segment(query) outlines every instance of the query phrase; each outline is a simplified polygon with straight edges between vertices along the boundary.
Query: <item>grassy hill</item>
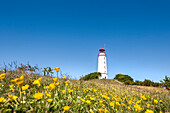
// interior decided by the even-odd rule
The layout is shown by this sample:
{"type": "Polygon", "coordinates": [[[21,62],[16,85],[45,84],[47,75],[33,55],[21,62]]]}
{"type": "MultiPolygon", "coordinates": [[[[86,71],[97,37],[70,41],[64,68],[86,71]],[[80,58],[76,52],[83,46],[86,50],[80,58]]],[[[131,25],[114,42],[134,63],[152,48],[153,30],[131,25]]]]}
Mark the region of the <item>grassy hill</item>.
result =
{"type": "Polygon", "coordinates": [[[112,113],[116,112],[120,113],[130,113],[134,112],[147,113],[161,113],[170,112],[170,91],[160,88],[142,86],[130,85],[126,85],[116,80],[106,79],[108,80],[100,80],[96,79],[87,81],[79,80],[66,79],[65,77],[58,79],[48,76],[43,76],[37,75],[33,73],[27,73],[19,71],[8,71],[4,79],[1,75],[0,88],[0,113],[11,112],[40,112],[44,113],[54,112],[58,113],[62,112],[75,113],[112,113]]]}

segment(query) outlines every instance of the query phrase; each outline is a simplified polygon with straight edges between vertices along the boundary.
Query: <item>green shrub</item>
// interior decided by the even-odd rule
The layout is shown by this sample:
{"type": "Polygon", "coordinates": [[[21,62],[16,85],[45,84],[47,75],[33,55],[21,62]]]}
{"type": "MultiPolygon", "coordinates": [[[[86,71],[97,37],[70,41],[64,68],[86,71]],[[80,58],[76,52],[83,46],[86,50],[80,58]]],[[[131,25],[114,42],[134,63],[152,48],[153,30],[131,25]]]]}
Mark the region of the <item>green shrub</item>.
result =
{"type": "Polygon", "coordinates": [[[143,82],[144,86],[153,86],[153,84],[153,83],[155,83],[150,80],[145,79],[143,82]]]}
{"type": "Polygon", "coordinates": [[[134,85],[136,83],[130,80],[126,80],[124,83],[127,85],[134,85]]]}
{"type": "MultiPolygon", "coordinates": [[[[133,80],[134,79],[129,76],[130,75],[117,74],[114,79],[118,79],[117,80],[122,82],[127,85],[134,85],[147,86],[159,87],[163,85],[161,83],[153,82],[150,80],[145,79],[144,81],[138,81],[138,80],[134,82],[133,80]]],[[[168,81],[168,78],[166,78],[166,81],[168,81]]]]}
{"type": "Polygon", "coordinates": [[[135,85],[139,85],[143,86],[143,82],[141,81],[136,80],[135,83],[135,85]]]}
{"type": "Polygon", "coordinates": [[[129,75],[117,74],[114,79],[118,79],[117,80],[122,82],[128,85],[131,84],[133,84],[133,77],[132,79],[129,75]]]}
{"type": "Polygon", "coordinates": [[[85,75],[85,76],[81,78],[81,80],[85,80],[98,79],[99,77],[100,75],[101,77],[101,73],[97,72],[93,72],[95,73],[91,73],[87,75],[85,75]]]}
{"type": "Polygon", "coordinates": [[[161,83],[155,82],[151,85],[154,87],[159,87],[164,85],[161,83]]]}
{"type": "Polygon", "coordinates": [[[160,87],[162,86],[162,83],[154,82],[153,82],[150,80],[145,79],[144,81],[140,81],[136,80],[134,83],[134,85],[147,86],[160,87]]]}

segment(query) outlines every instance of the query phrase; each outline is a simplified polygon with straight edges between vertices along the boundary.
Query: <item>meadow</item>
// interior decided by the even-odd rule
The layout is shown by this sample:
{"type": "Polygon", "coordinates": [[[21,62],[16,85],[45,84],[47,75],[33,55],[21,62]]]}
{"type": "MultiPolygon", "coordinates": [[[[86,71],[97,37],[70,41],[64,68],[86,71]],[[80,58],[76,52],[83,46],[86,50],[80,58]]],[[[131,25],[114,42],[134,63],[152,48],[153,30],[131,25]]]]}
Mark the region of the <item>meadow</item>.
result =
{"type": "Polygon", "coordinates": [[[48,76],[42,76],[32,73],[21,72],[17,70],[15,71],[9,71],[6,73],[0,73],[0,113],[12,112],[16,113],[20,112],[47,113],[104,113],[166,113],[170,112],[170,93],[168,90],[161,88],[150,87],[131,85],[125,85],[115,80],[96,80],[98,79],[88,81],[68,79],[66,75],[60,78],[56,78],[48,76]]]}

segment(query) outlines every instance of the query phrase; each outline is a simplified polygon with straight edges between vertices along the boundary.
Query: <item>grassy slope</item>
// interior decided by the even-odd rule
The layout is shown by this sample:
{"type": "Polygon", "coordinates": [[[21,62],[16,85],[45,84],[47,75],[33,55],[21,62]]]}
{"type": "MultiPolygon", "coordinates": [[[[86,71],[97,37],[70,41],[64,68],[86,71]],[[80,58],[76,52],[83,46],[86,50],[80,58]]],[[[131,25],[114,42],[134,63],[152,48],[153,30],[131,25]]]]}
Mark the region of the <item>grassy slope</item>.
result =
{"type": "MultiPolygon", "coordinates": [[[[130,89],[140,91],[149,92],[151,93],[162,92],[166,94],[170,93],[169,92],[168,90],[162,88],[147,86],[130,85],[126,85],[119,81],[110,79],[105,79],[107,80],[103,79],[101,80],[97,79],[92,80],[86,81],[83,83],[88,83],[86,84],[93,83],[98,85],[102,84],[106,87],[117,87],[130,89]]],[[[49,82],[51,82],[53,77],[49,76],[43,76],[32,73],[27,73],[18,71],[16,72],[8,72],[8,74],[7,79],[11,79],[9,80],[14,79],[20,77],[22,75],[24,75],[25,79],[25,82],[27,82],[32,79],[38,79],[39,77],[43,77],[43,81],[44,83],[49,82]]],[[[78,80],[74,80],[70,79],[70,81],[74,82],[72,83],[76,82],[76,83],[80,81],[78,80]]]]}
{"type": "Polygon", "coordinates": [[[148,86],[144,86],[132,85],[126,85],[123,83],[119,81],[110,79],[104,80],[106,79],[100,80],[94,79],[96,80],[91,80],[89,81],[90,83],[103,84],[107,87],[108,86],[117,87],[129,89],[139,91],[152,93],[161,92],[166,93],[164,94],[169,94],[169,91],[165,89],[157,87],[148,86]]]}
{"type": "MultiPolygon", "coordinates": [[[[139,92],[143,94],[150,95],[154,98],[158,98],[158,97],[162,99],[164,103],[167,107],[167,110],[165,111],[170,111],[170,96],[169,98],[170,93],[169,91],[161,88],[149,87],[143,86],[129,85],[125,85],[122,83],[118,81],[109,79],[105,80],[98,80],[98,79],[86,81],[72,80],[70,78],[70,83],[72,84],[76,84],[80,85],[80,84],[85,88],[89,87],[94,88],[105,91],[108,89],[111,89],[116,92],[117,90],[117,93],[123,93],[127,91],[129,92],[129,95],[135,95],[134,92],[136,93],[140,93],[139,92]]],[[[21,72],[17,71],[19,72],[8,72],[7,75],[9,76],[7,76],[5,81],[9,81],[9,80],[17,78],[24,74],[25,77],[25,82],[28,83],[30,82],[30,80],[39,78],[40,77],[39,75],[27,73],[21,72]]],[[[52,77],[48,76],[41,76],[43,77],[42,82],[46,85],[50,83],[52,83],[52,77]]]]}

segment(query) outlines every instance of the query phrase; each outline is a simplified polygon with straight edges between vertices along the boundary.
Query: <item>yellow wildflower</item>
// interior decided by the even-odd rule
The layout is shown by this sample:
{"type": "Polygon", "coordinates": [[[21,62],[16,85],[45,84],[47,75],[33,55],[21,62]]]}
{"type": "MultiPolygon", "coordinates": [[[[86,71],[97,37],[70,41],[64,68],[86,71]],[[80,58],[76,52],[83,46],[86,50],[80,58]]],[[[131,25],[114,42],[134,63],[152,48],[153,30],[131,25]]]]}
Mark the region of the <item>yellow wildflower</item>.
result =
{"type": "Polygon", "coordinates": [[[59,84],[59,82],[58,82],[54,85],[58,86],[59,84]]]}
{"type": "Polygon", "coordinates": [[[55,83],[58,79],[59,78],[53,78],[53,80],[55,83]]]}
{"type": "Polygon", "coordinates": [[[39,87],[40,85],[40,81],[38,80],[34,80],[33,85],[36,85],[36,83],[39,87]]]}
{"type": "Polygon", "coordinates": [[[66,90],[70,93],[74,91],[70,89],[69,89],[66,90]]]}
{"type": "Polygon", "coordinates": [[[130,110],[130,107],[129,106],[126,108],[130,110]]]}
{"type": "Polygon", "coordinates": [[[65,93],[65,90],[62,90],[62,93],[65,93]]]}
{"type": "Polygon", "coordinates": [[[6,102],[6,99],[4,97],[0,97],[0,103],[2,103],[6,102]]]}
{"type": "Polygon", "coordinates": [[[122,105],[122,106],[126,106],[123,102],[122,105]]]}
{"type": "Polygon", "coordinates": [[[23,91],[19,93],[21,93],[22,94],[26,92],[24,91],[23,91]]]}
{"type": "Polygon", "coordinates": [[[66,78],[66,74],[63,78],[64,80],[66,78]]]}
{"type": "Polygon", "coordinates": [[[59,72],[60,68],[61,67],[57,67],[53,69],[56,71],[59,72]]]}
{"type": "Polygon", "coordinates": [[[98,102],[102,103],[104,101],[101,100],[98,102]]]}
{"type": "Polygon", "coordinates": [[[47,100],[49,103],[53,101],[53,99],[47,99],[47,100]]]}
{"type": "Polygon", "coordinates": [[[47,89],[45,88],[49,89],[49,86],[44,86],[44,89],[47,89]]]}
{"type": "Polygon", "coordinates": [[[13,84],[11,85],[9,85],[11,91],[14,92],[13,86],[15,85],[13,84]]]}
{"type": "Polygon", "coordinates": [[[98,90],[94,89],[94,93],[95,92],[98,90]]]}
{"type": "Polygon", "coordinates": [[[86,103],[89,104],[91,103],[90,100],[87,100],[86,103]]]}
{"type": "Polygon", "coordinates": [[[154,103],[156,103],[157,105],[158,102],[159,101],[154,99],[154,103]]]}
{"type": "Polygon", "coordinates": [[[90,97],[91,100],[96,100],[94,98],[90,97]]]}
{"type": "Polygon", "coordinates": [[[114,102],[110,102],[110,106],[114,107],[114,102]]]}
{"type": "Polygon", "coordinates": [[[46,95],[47,97],[51,97],[51,92],[48,93],[46,90],[46,95]]]}
{"type": "Polygon", "coordinates": [[[147,104],[147,107],[150,107],[150,104],[147,104]]]}
{"type": "Polygon", "coordinates": [[[14,84],[12,84],[8,86],[11,88],[13,88],[14,84]]]}
{"type": "Polygon", "coordinates": [[[146,97],[144,95],[140,97],[143,98],[141,99],[146,100],[146,97]]]}
{"type": "Polygon", "coordinates": [[[135,103],[139,104],[141,101],[142,100],[139,100],[135,103]]]}
{"type": "Polygon", "coordinates": [[[55,83],[51,83],[49,86],[49,89],[52,90],[55,88],[55,83]]]}
{"type": "Polygon", "coordinates": [[[64,111],[67,111],[71,108],[69,106],[65,106],[64,109],[64,111]]]}
{"type": "Polygon", "coordinates": [[[17,78],[13,80],[11,80],[12,82],[17,84],[18,85],[22,85],[24,81],[24,76],[19,77],[21,78],[17,78]]]}
{"type": "Polygon", "coordinates": [[[118,102],[116,102],[116,105],[120,106],[120,103],[118,102]]]}
{"type": "Polygon", "coordinates": [[[68,82],[70,81],[68,81],[63,82],[67,85],[68,85],[68,82]]]}
{"type": "Polygon", "coordinates": [[[91,109],[90,112],[90,113],[94,113],[91,109]]]}
{"type": "Polygon", "coordinates": [[[14,89],[12,88],[9,89],[13,92],[14,92],[14,89]]]}
{"type": "Polygon", "coordinates": [[[42,77],[41,77],[36,80],[42,81],[42,77]]]}
{"type": "Polygon", "coordinates": [[[80,99],[83,103],[85,100],[81,98],[80,99]]]}
{"type": "Polygon", "coordinates": [[[27,90],[29,87],[28,83],[27,85],[23,86],[22,85],[22,90],[27,90]]]}
{"type": "Polygon", "coordinates": [[[130,99],[128,103],[130,104],[132,104],[135,103],[131,100],[130,99]]]}
{"type": "Polygon", "coordinates": [[[135,104],[134,107],[136,111],[139,111],[143,109],[139,106],[141,105],[135,104]]]}
{"type": "Polygon", "coordinates": [[[16,100],[18,97],[14,95],[10,94],[8,96],[10,100],[16,100]]]}
{"type": "Polygon", "coordinates": [[[35,99],[39,100],[43,97],[43,93],[38,93],[40,92],[36,93],[35,92],[34,97],[35,99]]]}
{"type": "Polygon", "coordinates": [[[101,113],[107,113],[108,111],[109,110],[103,109],[96,109],[101,113]]]}
{"type": "Polygon", "coordinates": [[[155,113],[151,110],[148,109],[144,112],[147,113],[155,113]]]}
{"type": "Polygon", "coordinates": [[[2,73],[4,74],[0,74],[0,79],[4,79],[6,77],[6,73],[2,73]]]}

